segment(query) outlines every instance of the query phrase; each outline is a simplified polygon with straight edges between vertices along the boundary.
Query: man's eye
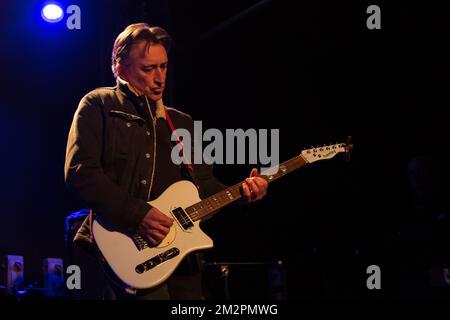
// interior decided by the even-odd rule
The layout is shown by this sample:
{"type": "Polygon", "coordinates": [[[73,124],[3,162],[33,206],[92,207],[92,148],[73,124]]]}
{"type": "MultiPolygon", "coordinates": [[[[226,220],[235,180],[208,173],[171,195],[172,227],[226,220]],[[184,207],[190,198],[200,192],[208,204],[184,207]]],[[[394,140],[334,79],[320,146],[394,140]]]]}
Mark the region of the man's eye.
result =
{"type": "Polygon", "coordinates": [[[153,68],[144,68],[143,71],[145,72],[149,72],[153,70],[153,68]]]}

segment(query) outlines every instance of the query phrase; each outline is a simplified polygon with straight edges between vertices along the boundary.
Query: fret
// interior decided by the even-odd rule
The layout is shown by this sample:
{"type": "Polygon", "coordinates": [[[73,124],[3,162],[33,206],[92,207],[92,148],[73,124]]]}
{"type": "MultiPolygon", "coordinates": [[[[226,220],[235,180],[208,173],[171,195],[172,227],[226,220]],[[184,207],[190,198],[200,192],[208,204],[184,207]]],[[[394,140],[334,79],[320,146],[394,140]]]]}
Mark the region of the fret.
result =
{"type": "Polygon", "coordinates": [[[262,172],[261,176],[267,180],[268,182],[272,182],[306,164],[308,162],[302,158],[304,157],[298,156],[285,162],[279,165],[277,172],[273,174],[268,174],[274,169],[269,169],[264,172],[262,172]]]}

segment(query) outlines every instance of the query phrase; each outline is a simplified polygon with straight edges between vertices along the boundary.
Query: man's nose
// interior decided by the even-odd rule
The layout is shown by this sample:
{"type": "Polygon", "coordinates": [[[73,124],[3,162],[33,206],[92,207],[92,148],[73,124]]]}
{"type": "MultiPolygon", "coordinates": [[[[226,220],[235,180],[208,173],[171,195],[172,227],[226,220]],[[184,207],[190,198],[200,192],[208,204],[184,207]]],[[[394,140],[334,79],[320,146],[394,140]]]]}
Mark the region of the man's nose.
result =
{"type": "Polygon", "coordinates": [[[155,70],[154,77],[154,81],[156,85],[161,86],[163,83],[163,75],[160,68],[156,68],[155,70]]]}

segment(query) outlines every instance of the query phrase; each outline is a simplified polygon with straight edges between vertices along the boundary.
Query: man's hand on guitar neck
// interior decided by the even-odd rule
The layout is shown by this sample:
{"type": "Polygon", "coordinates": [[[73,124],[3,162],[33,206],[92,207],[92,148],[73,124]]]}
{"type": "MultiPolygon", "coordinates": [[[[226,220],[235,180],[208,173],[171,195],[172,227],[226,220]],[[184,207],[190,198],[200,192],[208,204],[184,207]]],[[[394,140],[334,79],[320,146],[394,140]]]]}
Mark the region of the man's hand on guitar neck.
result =
{"type": "Polygon", "coordinates": [[[167,216],[157,209],[152,207],[145,216],[138,228],[139,234],[149,241],[152,245],[156,245],[162,241],[169,232],[170,228],[173,224],[173,219],[167,216]]]}
{"type": "Polygon", "coordinates": [[[268,182],[264,178],[260,177],[257,169],[253,168],[251,172],[250,177],[245,180],[242,185],[242,193],[244,202],[248,203],[257,201],[262,199],[266,195],[268,186],[268,182]]]}

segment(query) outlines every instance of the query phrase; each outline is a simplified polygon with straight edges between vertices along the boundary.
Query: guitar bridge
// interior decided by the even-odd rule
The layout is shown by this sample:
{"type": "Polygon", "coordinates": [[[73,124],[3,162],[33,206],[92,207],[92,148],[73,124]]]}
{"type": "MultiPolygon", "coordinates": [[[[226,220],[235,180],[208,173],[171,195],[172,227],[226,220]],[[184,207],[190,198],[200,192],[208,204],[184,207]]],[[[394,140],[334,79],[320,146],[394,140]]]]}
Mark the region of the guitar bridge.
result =
{"type": "Polygon", "coordinates": [[[146,241],[143,237],[136,233],[136,234],[133,235],[132,238],[133,241],[139,251],[143,250],[149,247],[151,247],[150,246],[147,240],[146,241]]]}

